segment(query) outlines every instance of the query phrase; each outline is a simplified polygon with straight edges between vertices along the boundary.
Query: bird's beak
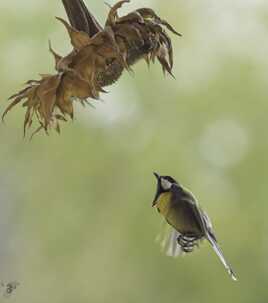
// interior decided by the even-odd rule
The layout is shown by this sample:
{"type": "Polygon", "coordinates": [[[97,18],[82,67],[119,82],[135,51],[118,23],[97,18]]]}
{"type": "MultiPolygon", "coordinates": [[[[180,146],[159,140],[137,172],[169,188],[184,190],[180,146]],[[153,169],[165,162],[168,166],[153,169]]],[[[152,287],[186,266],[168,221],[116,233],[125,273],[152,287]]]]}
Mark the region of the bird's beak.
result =
{"type": "Polygon", "coordinates": [[[153,173],[154,175],[157,179],[158,181],[160,178],[160,177],[158,173],[154,172],[153,173]]]}
{"type": "Polygon", "coordinates": [[[160,193],[160,186],[159,181],[160,183],[160,178],[159,174],[158,174],[155,172],[153,173],[156,178],[158,183],[157,184],[157,189],[155,197],[153,201],[152,206],[153,208],[156,204],[157,200],[160,193]]]}

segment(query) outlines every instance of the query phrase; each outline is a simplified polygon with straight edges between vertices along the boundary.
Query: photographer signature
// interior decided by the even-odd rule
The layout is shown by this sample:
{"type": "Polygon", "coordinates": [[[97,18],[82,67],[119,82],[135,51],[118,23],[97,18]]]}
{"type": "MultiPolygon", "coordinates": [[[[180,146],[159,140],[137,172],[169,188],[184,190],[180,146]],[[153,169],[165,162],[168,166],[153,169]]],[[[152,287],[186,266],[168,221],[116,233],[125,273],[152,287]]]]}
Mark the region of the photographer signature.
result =
{"type": "Polygon", "coordinates": [[[2,282],[0,284],[0,297],[1,295],[7,298],[10,297],[19,285],[20,284],[16,281],[14,281],[6,283],[2,282]]]}

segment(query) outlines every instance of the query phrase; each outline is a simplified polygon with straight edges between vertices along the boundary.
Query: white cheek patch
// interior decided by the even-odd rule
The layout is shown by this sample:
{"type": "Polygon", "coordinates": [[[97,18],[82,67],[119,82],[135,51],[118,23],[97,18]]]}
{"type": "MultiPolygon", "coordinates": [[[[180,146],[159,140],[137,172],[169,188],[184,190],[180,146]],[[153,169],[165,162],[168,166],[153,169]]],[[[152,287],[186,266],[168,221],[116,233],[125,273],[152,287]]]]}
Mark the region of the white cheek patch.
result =
{"type": "Polygon", "coordinates": [[[165,179],[161,179],[161,185],[164,190],[169,190],[171,188],[172,184],[172,183],[165,179]]]}

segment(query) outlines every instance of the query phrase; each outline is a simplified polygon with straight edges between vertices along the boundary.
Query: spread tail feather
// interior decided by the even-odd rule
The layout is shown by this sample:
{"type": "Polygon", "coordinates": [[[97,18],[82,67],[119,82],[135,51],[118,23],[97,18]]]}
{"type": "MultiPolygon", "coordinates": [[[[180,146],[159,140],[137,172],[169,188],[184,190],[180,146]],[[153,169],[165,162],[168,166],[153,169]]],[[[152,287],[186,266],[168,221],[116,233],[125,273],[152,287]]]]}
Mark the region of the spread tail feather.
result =
{"type": "Polygon", "coordinates": [[[214,238],[209,234],[207,234],[207,238],[210,243],[212,246],[214,250],[217,255],[228,272],[231,277],[234,281],[237,281],[237,278],[234,272],[229,264],[228,264],[223,255],[223,253],[220,247],[214,238]]]}

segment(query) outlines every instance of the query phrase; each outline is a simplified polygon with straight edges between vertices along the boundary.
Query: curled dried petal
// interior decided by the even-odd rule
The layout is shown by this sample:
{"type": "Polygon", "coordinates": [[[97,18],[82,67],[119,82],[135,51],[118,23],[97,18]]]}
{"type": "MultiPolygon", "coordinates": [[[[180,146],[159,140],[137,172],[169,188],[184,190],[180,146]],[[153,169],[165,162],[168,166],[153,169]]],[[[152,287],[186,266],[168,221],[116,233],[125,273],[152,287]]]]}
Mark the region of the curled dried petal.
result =
{"type": "Polygon", "coordinates": [[[119,24],[122,23],[128,23],[130,24],[136,22],[140,23],[144,23],[144,20],[142,16],[136,11],[131,13],[130,13],[125,16],[122,17],[118,19],[117,23],[119,24]]]}
{"type": "Polygon", "coordinates": [[[182,34],[181,34],[174,29],[167,21],[160,19],[160,23],[168,28],[170,31],[179,36],[182,36],[182,34]]]}
{"type": "Polygon", "coordinates": [[[169,63],[171,70],[173,67],[173,48],[171,40],[165,32],[161,33],[160,34],[160,42],[165,44],[168,50],[169,59],[169,63]]]}
{"type": "Polygon", "coordinates": [[[23,96],[19,96],[14,99],[16,100],[13,100],[11,104],[7,107],[2,115],[2,121],[4,121],[6,114],[16,105],[24,98],[23,96]]]}
{"type": "Polygon", "coordinates": [[[123,4],[128,3],[131,1],[129,0],[124,0],[120,1],[113,6],[112,6],[108,15],[107,20],[105,26],[107,26],[114,25],[117,20],[117,13],[118,9],[120,9],[121,8],[123,4]]]}
{"type": "Polygon", "coordinates": [[[158,15],[150,8],[139,8],[141,9],[137,9],[136,12],[137,12],[145,19],[160,19],[158,15]]]}
{"type": "Polygon", "coordinates": [[[73,44],[74,49],[79,50],[85,46],[91,43],[91,39],[87,33],[82,31],[78,31],[71,26],[63,19],[59,17],[56,17],[56,19],[63,23],[67,30],[69,34],[71,40],[72,46],[73,44]]]}
{"type": "Polygon", "coordinates": [[[62,56],[61,56],[54,51],[51,44],[51,42],[49,39],[49,50],[52,54],[54,56],[55,64],[55,69],[58,70],[58,65],[60,61],[62,58],[62,56]]]}

